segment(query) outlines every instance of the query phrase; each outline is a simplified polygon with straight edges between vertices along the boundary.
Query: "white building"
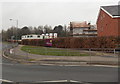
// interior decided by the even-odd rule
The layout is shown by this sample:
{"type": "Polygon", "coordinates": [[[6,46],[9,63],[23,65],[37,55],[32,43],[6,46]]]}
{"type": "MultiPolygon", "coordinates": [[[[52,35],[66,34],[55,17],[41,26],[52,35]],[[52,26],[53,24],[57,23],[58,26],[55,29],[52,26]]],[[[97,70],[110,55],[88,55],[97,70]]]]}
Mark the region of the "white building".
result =
{"type": "Polygon", "coordinates": [[[90,23],[87,24],[86,20],[85,22],[70,22],[70,27],[71,35],[74,37],[92,37],[97,36],[97,30],[95,26],[94,25],[90,25],[90,23]]]}
{"type": "Polygon", "coordinates": [[[57,33],[45,33],[47,34],[35,35],[37,34],[24,35],[21,37],[22,40],[27,39],[46,39],[53,38],[57,38],[57,33]]]}

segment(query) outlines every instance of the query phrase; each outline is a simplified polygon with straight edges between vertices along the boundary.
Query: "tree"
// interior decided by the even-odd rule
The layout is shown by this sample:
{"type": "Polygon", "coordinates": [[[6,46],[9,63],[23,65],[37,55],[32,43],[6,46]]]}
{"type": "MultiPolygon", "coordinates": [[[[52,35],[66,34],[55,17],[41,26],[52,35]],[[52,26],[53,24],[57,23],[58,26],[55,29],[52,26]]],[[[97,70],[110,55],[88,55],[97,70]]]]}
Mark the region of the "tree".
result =
{"type": "Polygon", "coordinates": [[[8,39],[6,33],[5,29],[4,31],[3,29],[1,33],[2,39],[2,41],[6,41],[8,39]]]}
{"type": "Polygon", "coordinates": [[[21,34],[24,35],[31,34],[30,29],[26,26],[21,29],[21,34]]]}
{"type": "Polygon", "coordinates": [[[57,25],[59,26],[55,26],[54,29],[55,32],[59,32],[63,30],[63,26],[61,25],[57,25]]]}
{"type": "Polygon", "coordinates": [[[48,33],[52,32],[52,27],[51,26],[45,25],[44,28],[44,33],[48,33]]]}
{"type": "Polygon", "coordinates": [[[28,27],[31,33],[34,33],[34,28],[31,26],[28,27]]]}
{"type": "Polygon", "coordinates": [[[43,31],[43,27],[44,28],[41,24],[39,27],[38,25],[38,29],[43,31]]]}
{"type": "Polygon", "coordinates": [[[38,26],[38,33],[41,34],[43,33],[43,26],[38,26]]]}
{"type": "Polygon", "coordinates": [[[54,28],[54,32],[58,34],[58,37],[63,37],[62,34],[63,30],[63,26],[61,25],[56,26],[54,28]]]}
{"type": "Polygon", "coordinates": [[[55,32],[53,33],[58,33],[58,37],[68,37],[70,34],[69,30],[68,32],[67,29],[66,24],[64,27],[61,25],[57,25],[59,26],[55,26],[53,30],[55,32]]]}

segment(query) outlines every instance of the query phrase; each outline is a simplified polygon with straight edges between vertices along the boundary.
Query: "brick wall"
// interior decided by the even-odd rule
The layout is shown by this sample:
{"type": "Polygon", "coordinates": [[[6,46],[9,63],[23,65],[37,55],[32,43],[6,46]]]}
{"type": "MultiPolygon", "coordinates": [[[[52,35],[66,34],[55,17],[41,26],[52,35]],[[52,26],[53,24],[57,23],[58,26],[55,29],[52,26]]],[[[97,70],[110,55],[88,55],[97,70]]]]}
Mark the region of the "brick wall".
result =
{"type": "Polygon", "coordinates": [[[120,18],[113,18],[110,16],[105,12],[101,9],[100,10],[99,16],[97,22],[98,36],[120,36],[120,28],[118,24],[119,22],[120,24],[120,18]]]}

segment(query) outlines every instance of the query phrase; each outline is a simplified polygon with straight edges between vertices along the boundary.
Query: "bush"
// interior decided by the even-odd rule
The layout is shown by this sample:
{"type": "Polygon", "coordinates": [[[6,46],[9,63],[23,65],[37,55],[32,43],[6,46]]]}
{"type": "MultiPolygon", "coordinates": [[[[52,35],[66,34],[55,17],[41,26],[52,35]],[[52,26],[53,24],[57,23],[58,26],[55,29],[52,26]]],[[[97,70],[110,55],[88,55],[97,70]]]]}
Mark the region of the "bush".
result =
{"type": "MultiPolygon", "coordinates": [[[[117,46],[120,42],[120,37],[62,37],[60,38],[56,38],[52,39],[53,41],[52,40],[52,45],[53,47],[62,48],[113,48],[117,47],[117,46]]],[[[33,40],[22,40],[22,44],[25,45],[31,45],[40,46],[44,46],[45,42],[44,40],[34,39],[35,40],[31,39],[33,40]]]]}
{"type": "Polygon", "coordinates": [[[120,38],[116,37],[83,37],[85,38],[81,37],[65,37],[67,38],[63,37],[65,38],[59,38],[53,39],[53,47],[64,48],[113,48],[117,47],[117,46],[120,42],[120,38]]]}

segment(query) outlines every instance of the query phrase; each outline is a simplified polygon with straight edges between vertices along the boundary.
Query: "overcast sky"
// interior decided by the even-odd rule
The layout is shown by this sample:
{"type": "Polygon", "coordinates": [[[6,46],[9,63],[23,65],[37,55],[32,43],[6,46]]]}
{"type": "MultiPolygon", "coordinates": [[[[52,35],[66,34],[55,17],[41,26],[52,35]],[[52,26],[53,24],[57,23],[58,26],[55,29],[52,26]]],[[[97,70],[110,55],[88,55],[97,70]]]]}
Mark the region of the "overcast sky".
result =
{"type": "Polygon", "coordinates": [[[36,27],[40,25],[51,25],[53,28],[56,25],[64,25],[64,24],[68,25],[70,21],[85,21],[93,23],[91,24],[96,24],[97,17],[99,12],[100,6],[115,5],[117,5],[119,0],[43,0],[28,0],[19,0],[16,2],[15,2],[12,0],[10,1],[12,2],[8,2],[8,0],[4,0],[4,2],[1,2],[0,5],[0,9],[2,10],[0,14],[0,18],[2,18],[2,20],[0,20],[1,28],[7,29],[8,28],[12,26],[16,26],[16,21],[10,21],[9,19],[11,18],[15,20],[18,20],[19,24],[18,23],[19,28],[21,28],[25,26],[36,26],[36,27]]]}

